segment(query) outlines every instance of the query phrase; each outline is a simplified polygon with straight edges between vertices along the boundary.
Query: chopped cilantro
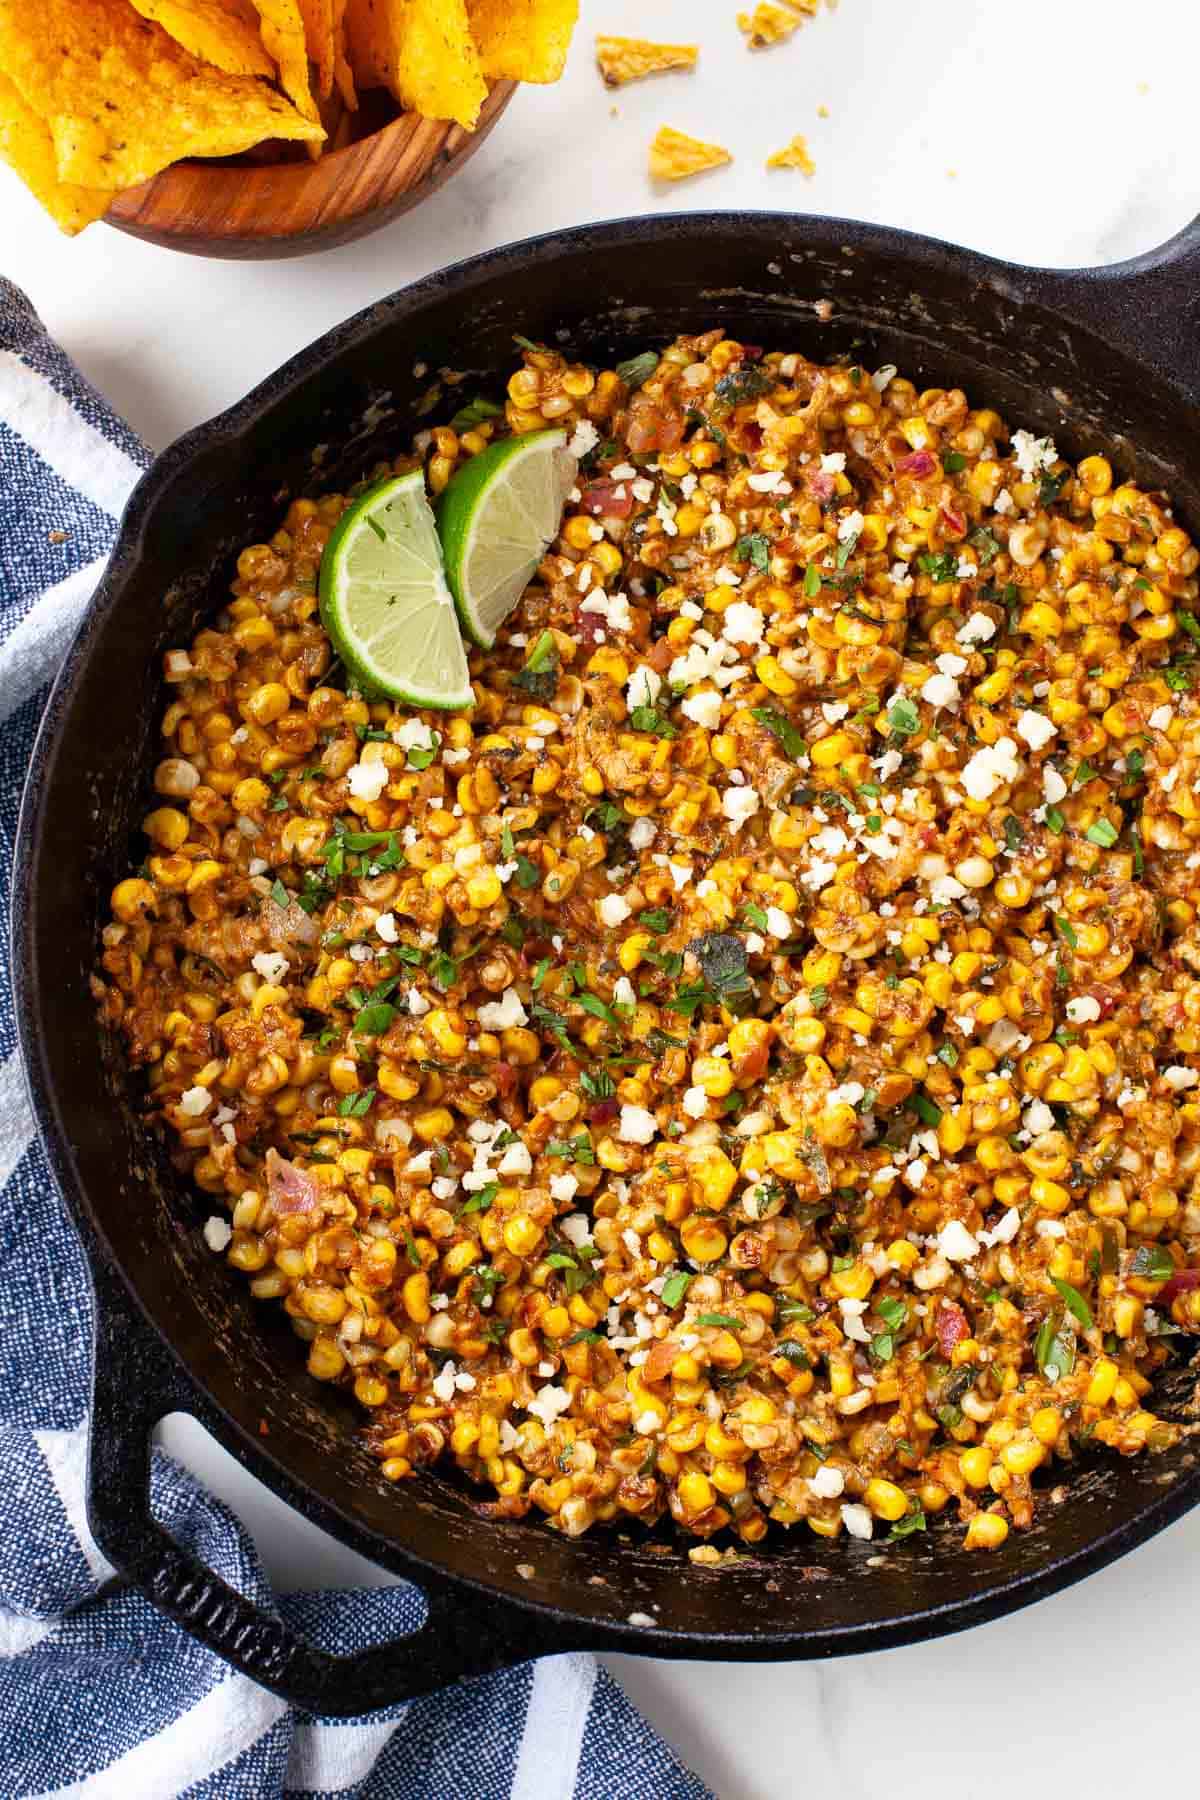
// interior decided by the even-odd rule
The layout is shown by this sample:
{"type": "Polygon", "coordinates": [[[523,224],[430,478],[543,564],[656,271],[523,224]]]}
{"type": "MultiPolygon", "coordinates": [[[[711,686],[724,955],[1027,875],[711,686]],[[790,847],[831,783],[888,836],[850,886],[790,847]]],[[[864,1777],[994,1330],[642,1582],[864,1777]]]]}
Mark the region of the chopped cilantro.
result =
{"type": "Polygon", "coordinates": [[[545,630],[538,637],[523,667],[513,678],[512,685],[529,693],[535,698],[546,700],[553,696],[557,686],[560,667],[558,647],[553,632],[545,630]]]}
{"type": "Polygon", "coordinates": [[[922,572],[928,574],[935,583],[942,583],[954,580],[958,564],[958,556],[952,551],[943,551],[939,553],[923,553],[917,557],[918,566],[922,572]]]}
{"type": "Polygon", "coordinates": [[[675,1308],[683,1299],[689,1286],[694,1278],[692,1274],[686,1271],[676,1270],[667,1277],[660,1296],[663,1305],[669,1308],[675,1308]]]}
{"type": "Polygon", "coordinates": [[[778,741],[788,756],[798,758],[807,753],[807,743],[802,732],[785,715],[774,709],[766,708],[754,708],[750,710],[755,720],[766,728],[778,741]]]}
{"type": "Polygon", "coordinates": [[[677,729],[664,714],[660,713],[654,706],[642,705],[632,709],[629,720],[631,726],[635,731],[644,732],[660,738],[670,738],[677,735],[677,729]]]}
{"type": "Polygon", "coordinates": [[[1048,1314],[1042,1322],[1035,1340],[1034,1353],[1038,1369],[1052,1382],[1056,1382],[1074,1369],[1076,1355],[1074,1332],[1064,1327],[1062,1313],[1056,1310],[1048,1314]]]}
{"type": "Polygon", "coordinates": [[[909,1511],[893,1524],[889,1535],[892,1540],[902,1540],[918,1532],[924,1532],[927,1528],[926,1516],[919,1500],[913,1499],[910,1503],[909,1511]]]}
{"type": "Polygon", "coordinates": [[[887,712],[887,721],[892,732],[896,737],[905,738],[913,735],[920,729],[920,719],[918,709],[912,700],[902,694],[893,700],[887,712]]]}
{"type": "Polygon", "coordinates": [[[360,1092],[345,1095],[339,1100],[337,1108],[338,1115],[344,1117],[361,1118],[368,1112],[375,1098],[376,1090],[373,1086],[360,1092]]]}
{"type": "Polygon", "coordinates": [[[523,889],[529,889],[537,885],[541,878],[539,869],[530,859],[523,855],[517,855],[517,867],[515,878],[518,886],[523,889]]]}
{"type": "Polygon", "coordinates": [[[913,1096],[913,1106],[919,1117],[927,1126],[935,1128],[940,1124],[943,1116],[941,1111],[927,1095],[921,1090],[917,1090],[913,1096]]]}
{"type": "Polygon", "coordinates": [[[657,936],[663,935],[670,929],[671,921],[669,912],[664,907],[645,911],[638,915],[637,923],[639,927],[648,931],[657,936]]]}
{"type": "Polygon", "coordinates": [[[763,533],[754,533],[742,537],[738,540],[735,551],[736,560],[748,562],[761,572],[767,572],[769,566],[770,554],[769,542],[763,533]]]}
{"type": "Polygon", "coordinates": [[[735,934],[708,932],[691,941],[688,947],[698,958],[705,979],[720,1000],[749,991],[751,983],[747,965],[747,953],[744,941],[735,934]]]}
{"type": "Polygon", "coordinates": [[[1165,1247],[1157,1245],[1143,1245],[1138,1248],[1134,1255],[1131,1266],[1131,1274],[1153,1282],[1162,1282],[1168,1280],[1175,1272],[1175,1264],[1165,1247]]]}
{"type": "Polygon", "coordinates": [[[353,1028],[356,1033],[367,1036],[378,1036],[386,1032],[396,1015],[396,1007],[388,1002],[365,1005],[356,1015],[353,1028]]]}
{"type": "Polygon", "coordinates": [[[440,733],[434,732],[432,745],[426,748],[414,747],[409,748],[407,752],[407,766],[415,770],[421,771],[429,767],[434,760],[441,745],[442,739],[440,733]]]}
{"type": "Polygon", "coordinates": [[[1052,1276],[1053,1283],[1070,1312],[1086,1330],[1093,1326],[1093,1317],[1087,1302],[1081,1293],[1067,1281],[1052,1276]]]}
{"type": "Polygon", "coordinates": [[[451,419],[451,429],[458,433],[470,431],[486,420],[503,416],[503,408],[481,396],[477,396],[457,411],[451,419]]]}
{"type": "Polygon", "coordinates": [[[580,1132],[571,1140],[551,1139],[546,1143],[545,1152],[547,1156],[569,1160],[581,1165],[593,1165],[596,1161],[594,1149],[590,1140],[585,1132],[580,1132]]]}
{"type": "Polygon", "coordinates": [[[656,371],[660,359],[658,353],[650,349],[618,363],[615,371],[621,381],[633,392],[640,388],[656,371]]]}

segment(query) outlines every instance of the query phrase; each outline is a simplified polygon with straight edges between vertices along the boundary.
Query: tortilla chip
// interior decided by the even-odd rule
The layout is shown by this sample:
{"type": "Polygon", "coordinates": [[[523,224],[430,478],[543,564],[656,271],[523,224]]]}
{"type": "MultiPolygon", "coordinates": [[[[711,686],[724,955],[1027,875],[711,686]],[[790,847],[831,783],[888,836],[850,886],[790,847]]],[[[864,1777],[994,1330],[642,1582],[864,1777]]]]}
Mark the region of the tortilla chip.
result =
{"type": "Polygon", "coordinates": [[[672,45],[615,36],[598,35],[596,39],[596,55],[598,67],[606,86],[615,87],[664,71],[694,68],[698,55],[698,47],[691,45],[672,45]]]}
{"type": "Polygon", "coordinates": [[[807,176],[812,176],[816,171],[816,166],[809,153],[806,141],[803,135],[795,135],[785,147],[768,157],[766,165],[767,169],[776,168],[798,169],[807,176]]]}
{"type": "Polygon", "coordinates": [[[433,119],[452,119],[467,129],[473,129],[487,91],[468,23],[465,0],[349,0],[346,15],[350,61],[361,86],[386,85],[405,108],[433,119]]]}
{"type": "Polygon", "coordinates": [[[813,17],[817,10],[817,0],[787,0],[787,4],[776,4],[774,0],[761,0],[752,13],[738,13],[737,27],[748,37],[750,49],[761,49],[782,41],[794,33],[807,17],[813,17]]]}
{"type": "Polygon", "coordinates": [[[318,112],[309,82],[309,54],[299,0],[253,0],[259,17],[263,45],[278,66],[280,84],[301,115],[307,119],[317,122],[318,112]]]}
{"type": "Polygon", "coordinates": [[[123,0],[89,0],[85,8],[66,0],[39,0],[35,14],[19,18],[13,0],[0,0],[0,70],[14,82],[27,106],[45,120],[53,142],[59,181],[112,190],[137,185],[181,157],[234,155],[267,138],[319,140],[322,132],[258,78],[228,75],[200,63],[156,24],[144,20],[123,0]]]}
{"type": "Polygon", "coordinates": [[[274,80],[276,69],[261,40],[257,15],[249,0],[131,0],[137,11],[145,18],[160,25],[178,44],[202,61],[228,74],[259,75],[274,80]]]}
{"type": "Polygon", "coordinates": [[[73,235],[105,214],[115,190],[94,189],[58,182],[53,142],[47,124],[25,104],[13,83],[0,73],[0,158],[11,166],[64,232],[73,235]]]}
{"type": "Polygon", "coordinates": [[[344,106],[351,111],[357,110],[358,103],[354,73],[348,58],[346,16],[347,0],[332,0],[334,52],[334,79],[344,106]]]}
{"type": "Polygon", "coordinates": [[[468,0],[471,31],[477,46],[483,73],[488,79],[509,79],[534,83],[553,83],[561,77],[578,14],[578,0],[468,0]]]}
{"type": "Polygon", "coordinates": [[[661,180],[680,180],[731,162],[732,158],[727,149],[688,136],[672,128],[664,126],[660,128],[649,149],[649,169],[652,177],[661,180]]]}
{"type": "Polygon", "coordinates": [[[318,91],[322,97],[328,97],[332,91],[335,57],[333,0],[297,0],[309,57],[318,70],[318,91]]]}

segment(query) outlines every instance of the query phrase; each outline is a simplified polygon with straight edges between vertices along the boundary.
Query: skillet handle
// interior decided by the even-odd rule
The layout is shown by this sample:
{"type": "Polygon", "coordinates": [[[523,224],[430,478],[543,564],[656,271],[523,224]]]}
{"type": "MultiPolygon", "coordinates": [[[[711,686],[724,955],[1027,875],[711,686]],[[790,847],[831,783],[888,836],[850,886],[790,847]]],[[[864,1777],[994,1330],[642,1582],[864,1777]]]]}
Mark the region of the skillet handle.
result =
{"type": "Polygon", "coordinates": [[[299,1708],[317,1715],[353,1716],[401,1702],[539,1655],[579,1647],[567,1634],[525,1612],[420,1576],[429,1611],[421,1628],[409,1635],[341,1657],[317,1648],[280,1620],[237,1592],[159,1524],[150,1508],[150,1437],[157,1420],[174,1410],[198,1411],[188,1378],[152,1335],[134,1302],[101,1253],[91,1257],[96,1298],[91,1428],[89,1434],[86,1504],[90,1528],[104,1556],[161,1611],[237,1670],[299,1708]]]}
{"type": "Polygon", "coordinates": [[[1062,271],[1036,270],[1033,297],[1074,315],[1104,339],[1155,365],[1174,386],[1182,388],[1193,402],[1200,406],[1200,215],[1166,243],[1133,259],[1102,267],[1062,271]]]}

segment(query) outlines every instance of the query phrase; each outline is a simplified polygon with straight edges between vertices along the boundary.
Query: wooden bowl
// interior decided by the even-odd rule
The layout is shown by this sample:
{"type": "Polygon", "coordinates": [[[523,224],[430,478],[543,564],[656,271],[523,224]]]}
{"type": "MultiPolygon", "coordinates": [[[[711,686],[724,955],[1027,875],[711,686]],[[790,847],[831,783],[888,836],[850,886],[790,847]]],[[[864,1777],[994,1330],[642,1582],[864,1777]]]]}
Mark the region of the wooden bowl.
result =
{"type": "Polygon", "coordinates": [[[511,99],[518,83],[502,80],[493,85],[472,133],[451,122],[405,114],[315,161],[307,159],[266,164],[190,160],[171,165],[148,182],[118,195],[106,214],[107,223],[146,241],[194,254],[230,259],[289,258],[350,241],[377,229],[429,196],[475,153],[511,99]]]}

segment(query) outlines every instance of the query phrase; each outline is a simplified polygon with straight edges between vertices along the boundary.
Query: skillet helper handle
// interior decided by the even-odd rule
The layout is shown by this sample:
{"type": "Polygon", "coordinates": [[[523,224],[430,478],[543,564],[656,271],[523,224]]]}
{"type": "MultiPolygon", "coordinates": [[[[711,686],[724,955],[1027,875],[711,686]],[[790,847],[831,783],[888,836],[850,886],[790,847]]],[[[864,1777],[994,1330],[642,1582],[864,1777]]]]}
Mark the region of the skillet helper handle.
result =
{"type": "Polygon", "coordinates": [[[1200,219],[1199,215],[1168,241],[1140,256],[1108,266],[1062,271],[1036,271],[1036,299],[1059,305],[1090,326],[1104,339],[1155,365],[1172,384],[1184,390],[1195,405],[1200,406],[1200,219]]]}
{"type": "Polygon", "coordinates": [[[152,1429],[167,1412],[197,1410],[188,1378],[156,1341],[119,1278],[99,1254],[91,1260],[96,1299],[93,1384],[86,1499],[89,1524],[101,1552],[152,1604],[237,1670],[299,1708],[311,1713],[353,1716],[410,1699],[547,1652],[575,1648],[530,1615],[421,1578],[429,1610],[422,1626],[410,1635],[342,1656],[324,1652],[227,1584],[153,1517],[150,1505],[150,1454],[152,1429]]]}

